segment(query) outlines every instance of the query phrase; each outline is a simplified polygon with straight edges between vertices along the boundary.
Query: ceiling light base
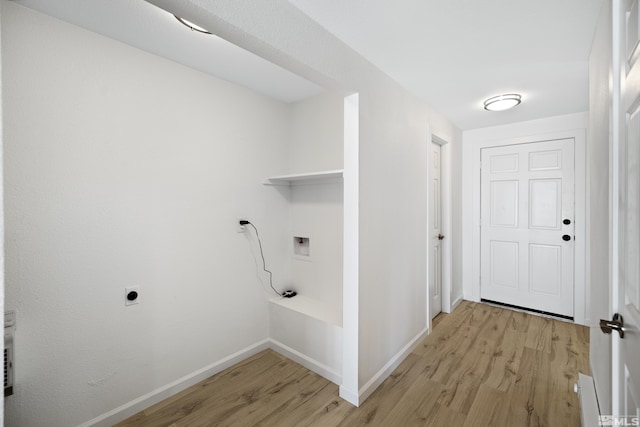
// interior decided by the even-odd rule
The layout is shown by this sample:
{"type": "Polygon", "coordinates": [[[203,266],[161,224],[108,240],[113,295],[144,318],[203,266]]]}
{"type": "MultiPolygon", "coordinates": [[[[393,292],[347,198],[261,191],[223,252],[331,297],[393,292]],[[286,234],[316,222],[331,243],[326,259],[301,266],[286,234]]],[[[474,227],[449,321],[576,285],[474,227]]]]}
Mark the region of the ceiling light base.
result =
{"type": "Polygon", "coordinates": [[[210,35],[211,33],[205,29],[185,19],[179,17],[175,15],[173,15],[178,21],[193,31],[199,32],[204,34],[208,34],[210,35]]]}
{"type": "Polygon", "coordinates": [[[521,103],[521,95],[517,94],[505,94],[501,95],[495,96],[484,101],[484,109],[490,111],[503,111],[515,107],[521,103]]]}

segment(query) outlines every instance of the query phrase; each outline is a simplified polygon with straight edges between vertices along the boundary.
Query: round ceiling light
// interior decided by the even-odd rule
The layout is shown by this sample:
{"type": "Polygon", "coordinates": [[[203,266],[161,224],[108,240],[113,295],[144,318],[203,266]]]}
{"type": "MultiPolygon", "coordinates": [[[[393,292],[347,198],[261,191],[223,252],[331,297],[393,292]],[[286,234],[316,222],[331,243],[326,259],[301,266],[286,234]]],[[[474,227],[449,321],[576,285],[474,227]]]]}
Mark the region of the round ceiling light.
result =
{"type": "Polygon", "coordinates": [[[509,109],[515,107],[521,103],[521,95],[517,94],[504,94],[502,95],[494,96],[484,101],[484,109],[490,111],[501,111],[509,109]]]}
{"type": "Polygon", "coordinates": [[[211,34],[210,32],[203,28],[194,24],[191,22],[179,17],[175,15],[173,16],[181,23],[192,30],[192,31],[196,31],[205,34],[211,34]]]}

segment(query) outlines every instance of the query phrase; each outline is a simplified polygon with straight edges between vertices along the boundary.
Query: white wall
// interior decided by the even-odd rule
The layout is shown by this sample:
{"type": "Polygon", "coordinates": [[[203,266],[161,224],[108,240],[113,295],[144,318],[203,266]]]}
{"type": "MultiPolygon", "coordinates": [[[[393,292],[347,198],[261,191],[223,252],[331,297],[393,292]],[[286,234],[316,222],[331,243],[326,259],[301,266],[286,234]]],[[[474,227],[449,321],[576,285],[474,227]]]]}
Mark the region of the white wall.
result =
{"type": "MultiPolygon", "coordinates": [[[[343,216],[343,180],[332,179],[308,182],[300,185],[270,187],[268,191],[277,192],[288,200],[288,224],[283,237],[288,241],[284,260],[289,266],[290,281],[281,285],[279,290],[294,289],[299,294],[292,300],[283,300],[270,306],[270,335],[274,349],[295,360],[338,384],[342,377],[342,330],[343,216]],[[309,238],[310,257],[294,257],[294,236],[309,238]]],[[[291,104],[289,141],[286,154],[288,173],[308,173],[342,168],[344,155],[343,142],[344,136],[343,97],[330,91],[298,102],[291,104]]]]}
{"type": "Polygon", "coordinates": [[[343,189],[344,193],[343,216],[344,220],[343,271],[343,301],[342,324],[343,339],[342,382],[339,393],[344,398],[353,403],[360,401],[359,390],[359,371],[358,367],[359,355],[359,239],[359,94],[352,94],[344,98],[344,158],[343,189]]]}
{"type": "Polygon", "coordinates": [[[291,188],[290,203],[290,228],[287,235],[289,246],[286,255],[291,258],[291,287],[301,294],[320,301],[342,312],[342,266],[343,244],[343,187],[342,182],[295,186],[291,188]],[[293,235],[309,235],[311,256],[308,260],[293,257],[293,235]]]}
{"type": "Polygon", "coordinates": [[[454,304],[463,299],[463,272],[465,267],[463,261],[463,244],[462,219],[463,215],[462,196],[462,172],[463,168],[462,155],[463,144],[461,140],[457,143],[451,144],[450,152],[451,158],[451,186],[452,216],[451,220],[452,228],[452,276],[451,303],[454,304]]]}
{"type": "MultiPolygon", "coordinates": [[[[297,310],[292,310],[290,306],[286,308],[282,305],[271,303],[270,308],[270,316],[269,320],[271,341],[271,347],[276,351],[325,377],[336,384],[342,384],[342,327],[317,316],[312,316],[297,310]]],[[[314,300],[302,300],[306,296],[302,293],[290,300],[286,300],[284,304],[296,304],[303,307],[307,302],[314,300]]],[[[314,301],[313,308],[318,308],[314,301]]]]}
{"type": "MultiPolygon", "coordinates": [[[[291,263],[291,287],[301,294],[320,301],[341,312],[342,306],[343,192],[343,184],[339,181],[331,181],[291,187],[288,196],[289,204],[289,228],[286,235],[288,247],[286,254],[291,263]],[[294,234],[311,235],[311,256],[308,261],[293,257],[293,246],[292,242],[294,234]]],[[[288,173],[306,173],[343,168],[344,146],[343,142],[344,134],[344,97],[331,91],[291,104],[290,129],[288,151],[288,173]]]]}
{"type": "Polygon", "coordinates": [[[344,96],[331,91],[290,104],[291,110],[291,116],[288,151],[288,173],[305,173],[328,170],[342,169],[344,153],[343,145],[344,121],[344,96]]]}
{"type": "MultiPolygon", "coordinates": [[[[426,205],[427,173],[426,168],[427,124],[433,133],[453,144],[461,144],[461,133],[450,122],[416,98],[285,0],[276,0],[266,3],[245,1],[229,3],[188,0],[177,3],[170,0],[149,0],[153,3],[188,19],[194,17],[226,39],[323,86],[341,93],[359,93],[360,140],[359,155],[359,277],[358,301],[344,301],[359,312],[358,390],[341,390],[365,398],[403,357],[409,347],[424,334],[426,326],[427,248],[426,241],[427,210],[426,205]]],[[[345,366],[354,366],[351,360],[343,360],[345,366]]],[[[345,295],[353,295],[345,289],[345,295]]]]}
{"type": "MultiPolygon", "coordinates": [[[[154,389],[234,349],[266,336],[266,324],[245,317],[267,313],[262,294],[257,299],[254,259],[229,263],[231,253],[246,257],[247,241],[228,235],[239,215],[263,224],[284,213],[283,202],[252,186],[284,165],[284,158],[274,147],[286,140],[285,112],[270,101],[209,78],[118,44],[44,18],[20,28],[15,5],[11,17],[2,18],[19,37],[3,42],[3,56],[15,68],[3,77],[12,90],[5,97],[5,105],[17,104],[5,123],[28,123],[30,118],[44,118],[38,125],[7,130],[7,137],[22,142],[7,149],[7,155],[33,164],[20,170],[7,170],[14,189],[7,197],[7,227],[16,230],[6,245],[15,255],[8,269],[11,297],[18,309],[18,326],[29,339],[21,351],[33,378],[22,378],[25,396],[10,403],[14,412],[33,418],[33,425],[54,420],[75,423],[132,398],[141,389],[154,389]],[[122,305],[124,282],[145,285],[144,298],[157,300],[158,304],[139,305],[134,311],[108,308],[122,305]],[[72,331],[57,342],[63,352],[52,358],[41,357],[44,342],[59,331],[72,331]],[[200,138],[190,142],[181,136],[185,129],[197,136],[230,143],[211,147],[200,138]],[[90,363],[76,363],[72,373],[66,360],[77,353],[94,359],[90,363]],[[20,412],[33,400],[42,403],[42,411],[20,412]],[[227,117],[229,109],[246,115],[241,124],[227,117]],[[127,127],[104,126],[103,120],[125,122],[127,127]],[[198,337],[184,332],[198,320],[198,337]],[[213,339],[203,342],[202,323],[213,339]],[[228,300],[228,290],[247,297],[228,300]],[[246,168],[240,169],[230,158],[240,158],[246,168]],[[243,332],[223,330],[232,323],[243,332]],[[204,321],[196,305],[206,306],[204,321]],[[194,349],[185,355],[175,353],[185,347],[194,349]],[[116,328],[101,320],[115,318],[116,328]],[[175,357],[189,359],[176,366],[175,357]],[[78,181],[76,172],[89,175],[78,181]],[[23,264],[32,259],[38,268],[23,264]]],[[[357,300],[347,302],[359,312],[359,338],[357,360],[358,372],[358,389],[348,391],[363,398],[375,388],[424,333],[426,326],[427,247],[426,170],[427,128],[452,144],[461,145],[461,132],[446,119],[406,91],[287,2],[218,2],[153,0],[188,19],[196,14],[225,38],[322,85],[345,93],[360,92],[359,201],[359,278],[357,300]]],[[[285,251],[281,230],[276,230],[266,239],[279,242],[267,255],[275,267],[285,262],[276,255],[285,251]]],[[[460,159],[454,159],[455,173],[460,172],[460,159]]]]}
{"type": "Polygon", "coordinates": [[[2,37],[7,275],[7,309],[17,310],[16,363],[16,394],[6,399],[6,424],[16,426],[70,426],[84,422],[267,339],[268,333],[266,291],[256,278],[257,252],[254,239],[236,232],[237,218],[244,217],[273,226],[261,230],[267,258],[275,271],[284,264],[286,201],[265,189],[262,179],[286,167],[289,107],[249,91],[34,12],[10,2],[2,2],[2,37]],[[124,307],[124,287],[141,286],[140,304],[124,307]]]}
{"type": "Polygon", "coordinates": [[[382,91],[372,90],[366,98],[361,95],[360,116],[360,288],[360,386],[363,397],[387,374],[385,366],[400,359],[407,345],[419,340],[426,329],[427,271],[427,151],[429,140],[425,126],[429,121],[426,109],[416,100],[402,96],[401,92],[391,89],[388,82],[381,81],[382,91]]]}
{"type": "Polygon", "coordinates": [[[597,391],[601,414],[612,414],[611,397],[611,338],[601,332],[598,326],[598,319],[609,319],[613,315],[609,313],[610,253],[610,207],[613,202],[610,193],[610,122],[612,101],[610,82],[612,78],[612,18],[611,3],[604,2],[591,50],[589,65],[590,87],[590,131],[587,155],[588,163],[587,175],[589,179],[589,232],[588,261],[589,269],[588,273],[591,301],[590,362],[597,391]]]}
{"type": "Polygon", "coordinates": [[[546,138],[573,137],[576,142],[575,152],[576,156],[575,174],[576,196],[576,263],[575,288],[576,297],[575,318],[578,323],[584,323],[589,313],[587,302],[588,290],[585,281],[585,267],[584,250],[586,239],[579,236],[586,234],[585,220],[585,161],[584,156],[586,148],[585,134],[588,127],[588,113],[585,112],[480,129],[465,131],[463,135],[462,162],[463,168],[462,179],[462,262],[464,266],[462,270],[463,292],[465,299],[476,301],[480,300],[479,273],[479,201],[479,162],[480,148],[484,146],[509,144],[540,141],[546,138]],[[585,230],[582,234],[579,230],[585,230]]]}

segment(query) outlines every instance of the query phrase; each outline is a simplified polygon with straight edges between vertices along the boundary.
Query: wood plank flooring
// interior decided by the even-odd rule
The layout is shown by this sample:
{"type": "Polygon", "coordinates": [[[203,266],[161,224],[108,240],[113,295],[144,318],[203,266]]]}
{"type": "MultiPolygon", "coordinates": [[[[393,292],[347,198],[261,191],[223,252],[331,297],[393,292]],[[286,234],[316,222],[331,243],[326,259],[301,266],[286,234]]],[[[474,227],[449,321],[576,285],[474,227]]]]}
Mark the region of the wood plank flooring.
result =
{"type": "Polygon", "coordinates": [[[464,301],[452,314],[441,314],[433,321],[434,331],[420,344],[361,406],[356,408],[338,397],[338,387],[314,373],[270,350],[262,352],[194,386],[119,423],[118,427],[140,426],[167,427],[200,426],[444,426],[580,426],[580,419],[577,395],[572,391],[578,372],[589,374],[588,349],[588,328],[560,321],[482,304],[464,301]]]}

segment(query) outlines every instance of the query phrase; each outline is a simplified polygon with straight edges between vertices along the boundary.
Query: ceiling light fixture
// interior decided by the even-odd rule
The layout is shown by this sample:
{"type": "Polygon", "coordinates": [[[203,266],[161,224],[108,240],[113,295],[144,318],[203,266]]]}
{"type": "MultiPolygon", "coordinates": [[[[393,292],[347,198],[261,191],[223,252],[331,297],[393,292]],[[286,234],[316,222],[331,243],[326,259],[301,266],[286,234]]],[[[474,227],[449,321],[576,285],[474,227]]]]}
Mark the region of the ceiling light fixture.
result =
{"type": "Polygon", "coordinates": [[[501,111],[509,109],[515,107],[521,103],[521,95],[517,94],[504,94],[502,95],[494,96],[484,101],[484,109],[490,111],[501,111]]]}
{"type": "Polygon", "coordinates": [[[203,28],[194,24],[191,22],[179,17],[175,15],[173,15],[178,21],[193,31],[196,31],[205,34],[211,34],[210,32],[203,28]]]}

